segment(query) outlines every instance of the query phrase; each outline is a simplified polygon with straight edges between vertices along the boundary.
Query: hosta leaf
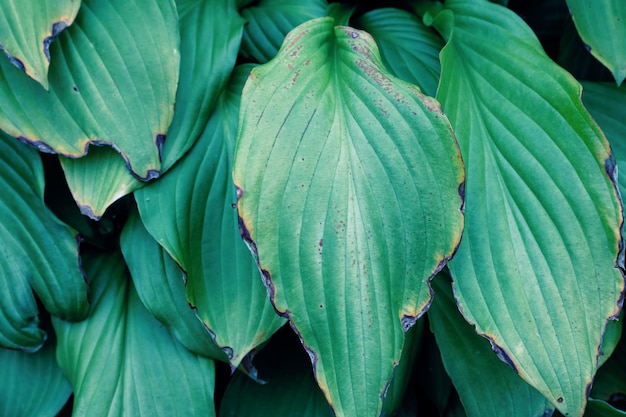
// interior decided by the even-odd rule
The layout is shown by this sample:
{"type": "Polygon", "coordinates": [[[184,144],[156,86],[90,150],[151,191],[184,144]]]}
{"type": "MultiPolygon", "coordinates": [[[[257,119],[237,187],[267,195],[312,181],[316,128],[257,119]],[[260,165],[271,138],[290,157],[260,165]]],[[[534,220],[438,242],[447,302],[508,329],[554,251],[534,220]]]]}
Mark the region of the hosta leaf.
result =
{"type": "Polygon", "coordinates": [[[244,30],[241,48],[241,53],[245,56],[252,57],[257,63],[266,63],[276,55],[287,33],[300,24],[312,19],[326,16],[327,10],[327,0],[261,0],[258,5],[244,9],[241,13],[247,23],[244,30]]]}
{"type": "Polygon", "coordinates": [[[618,344],[616,349],[603,366],[599,368],[590,394],[594,398],[607,401],[626,398],[626,380],[624,376],[626,373],[626,338],[622,338],[618,344]]]}
{"type": "Polygon", "coordinates": [[[401,355],[405,332],[430,304],[429,278],[444,265],[458,243],[463,225],[459,188],[463,181],[463,168],[453,134],[436,101],[421,94],[418,88],[392,76],[383,66],[374,41],[367,33],[346,27],[334,27],[331,17],[309,21],[290,33],[275,59],[253,70],[243,92],[238,142],[235,154],[234,180],[238,188],[238,207],[242,234],[257,257],[274,306],[298,331],[310,355],[319,384],[338,416],[379,416],[384,392],[401,355]]]}
{"type": "Polygon", "coordinates": [[[0,306],[0,346],[18,349],[37,350],[45,340],[45,332],[39,328],[38,309],[32,290],[33,288],[48,311],[55,315],[71,320],[83,319],[88,309],[86,285],[78,257],[78,237],[76,232],[57,220],[44,204],[44,180],[42,163],[36,151],[5,135],[0,132],[0,187],[3,191],[0,197],[0,264],[0,292],[2,299],[0,306]]]}
{"type": "Polygon", "coordinates": [[[121,236],[121,249],[132,276],[134,284],[139,296],[146,308],[172,332],[185,347],[194,352],[206,356],[220,358],[226,362],[226,354],[216,346],[210,334],[187,302],[185,290],[185,276],[182,270],[170,256],[154,239],[144,227],[138,214],[134,213],[128,219],[121,236]]]}
{"type": "MultiPolygon", "coordinates": [[[[605,83],[584,82],[583,85],[583,101],[586,107],[605,133],[612,147],[618,168],[618,172],[622,173],[626,173],[626,86],[617,87],[613,84],[605,83]]],[[[622,196],[626,195],[626,175],[618,175],[618,185],[622,196]]]]}
{"type": "Polygon", "coordinates": [[[161,168],[160,149],[173,114],[175,92],[179,69],[179,42],[176,10],[172,0],[160,0],[147,3],[137,0],[119,0],[105,1],[85,0],[82,4],[74,24],[62,32],[50,48],[49,93],[6,60],[0,60],[0,129],[47,152],[55,152],[70,157],[78,157],[85,154],[90,143],[111,145],[122,154],[133,174],[141,180],[157,177],[161,168]]]}
{"type": "Polygon", "coordinates": [[[590,399],[588,406],[584,415],[586,417],[621,417],[626,416],[626,412],[617,409],[605,402],[600,400],[590,399]]]}
{"type": "Polygon", "coordinates": [[[450,267],[454,280],[455,293],[465,318],[476,326],[478,332],[491,340],[494,350],[528,382],[542,393],[565,415],[582,416],[588,390],[598,363],[598,352],[607,320],[618,313],[624,279],[616,266],[620,244],[621,207],[614,183],[615,165],[607,140],[581,104],[581,86],[545,55],[532,31],[513,12],[485,1],[451,0],[445,4],[450,8],[436,15],[434,25],[448,41],[441,55],[442,73],[438,97],[455,130],[466,165],[466,227],[461,245],[450,267]]]}
{"type": "Polygon", "coordinates": [[[619,86],[626,77],[626,4],[621,0],[608,0],[600,2],[595,2],[588,0],[566,0],[577,29],[583,41],[590,49],[592,55],[611,71],[619,86]]]}
{"type": "Polygon", "coordinates": [[[289,328],[285,327],[255,356],[254,363],[259,370],[260,376],[265,383],[259,384],[240,372],[236,372],[228,385],[223,397],[219,412],[219,417],[270,417],[281,416],[314,417],[334,417],[333,413],[316,383],[306,354],[289,328]]]}
{"type": "Polygon", "coordinates": [[[119,199],[142,187],[145,183],[135,178],[128,170],[124,162],[116,151],[109,147],[102,147],[92,146],[86,156],[76,159],[63,157],[59,157],[64,174],[73,197],[82,214],[99,221],[109,206],[119,199]]]}
{"type": "MultiPolygon", "coordinates": [[[[239,16],[234,0],[182,2],[179,19],[181,43],[180,79],[176,93],[176,108],[171,125],[167,133],[167,141],[163,144],[162,171],[169,169],[192,145],[200,135],[206,124],[210,113],[234,66],[241,39],[244,20],[239,16]],[[205,39],[224,39],[219,42],[206,42],[205,39]]],[[[111,204],[119,198],[143,186],[144,183],[133,178],[125,167],[123,162],[115,152],[106,148],[92,148],[86,157],[78,159],[61,158],[68,182],[75,199],[86,215],[98,219],[111,204]]]]}
{"type": "Polygon", "coordinates": [[[502,416],[539,417],[552,415],[554,410],[543,396],[523,380],[509,367],[497,358],[487,340],[477,335],[472,326],[467,323],[457,309],[450,285],[449,276],[441,274],[432,283],[436,296],[428,313],[429,320],[437,341],[446,370],[452,379],[468,417],[497,417],[502,416]]]}
{"type": "Polygon", "coordinates": [[[0,415],[16,417],[43,416],[54,417],[67,401],[72,391],[70,384],[63,375],[55,359],[55,348],[56,344],[49,339],[44,346],[36,353],[28,353],[0,348],[0,363],[3,379],[0,385],[0,415]]]}
{"type": "Polygon", "coordinates": [[[186,291],[188,302],[196,309],[198,315],[214,335],[216,342],[228,355],[232,365],[237,366],[252,349],[269,338],[284,322],[274,311],[268,299],[255,263],[240,237],[236,211],[233,206],[238,198],[231,177],[232,157],[236,134],[240,92],[250,67],[237,69],[230,88],[224,95],[215,109],[202,137],[183,159],[158,181],[137,191],[135,195],[140,213],[146,228],[184,270],[187,278],[186,291]]]}
{"type": "Polygon", "coordinates": [[[9,58],[12,63],[45,88],[48,89],[48,69],[50,61],[49,46],[56,36],[64,29],[72,24],[80,7],[81,0],[56,0],[41,2],[33,0],[4,0],[0,9],[0,47],[9,58]]]}
{"type": "Polygon", "coordinates": [[[404,10],[389,8],[381,8],[365,13],[358,21],[358,25],[373,36],[379,46],[384,64],[398,77],[419,86],[425,94],[432,96],[436,94],[440,71],[439,54],[444,45],[442,38],[431,28],[425,26],[417,16],[404,10]]]}
{"type": "Polygon", "coordinates": [[[213,396],[215,372],[214,363],[209,359],[198,356],[185,349],[143,306],[126,272],[122,257],[117,253],[107,254],[83,254],[84,265],[91,287],[92,302],[89,317],[80,323],[69,323],[53,318],[53,323],[58,337],[57,360],[74,389],[74,404],[73,417],[103,415],[112,416],[214,416],[213,396]]]}

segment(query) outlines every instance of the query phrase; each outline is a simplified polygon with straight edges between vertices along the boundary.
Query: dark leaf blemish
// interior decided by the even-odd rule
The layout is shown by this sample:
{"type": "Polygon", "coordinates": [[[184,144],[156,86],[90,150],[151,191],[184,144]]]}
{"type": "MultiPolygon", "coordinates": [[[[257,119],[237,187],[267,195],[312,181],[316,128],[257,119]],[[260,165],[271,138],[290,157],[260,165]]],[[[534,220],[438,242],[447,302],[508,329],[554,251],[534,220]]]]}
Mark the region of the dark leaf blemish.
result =
{"type": "Polygon", "coordinates": [[[20,135],[17,139],[21,142],[28,145],[33,147],[39,151],[43,153],[56,154],[56,153],[52,147],[43,142],[34,140],[30,140],[20,135]]]}
{"type": "Polygon", "coordinates": [[[485,335],[485,336],[489,341],[491,345],[492,349],[496,354],[500,360],[501,360],[513,369],[517,373],[519,374],[518,370],[514,362],[507,352],[502,348],[490,337],[485,335]]]}
{"type": "Polygon", "coordinates": [[[50,45],[54,40],[58,34],[66,28],[67,28],[67,24],[65,22],[61,21],[53,24],[51,30],[51,36],[46,37],[43,42],[44,53],[49,63],[50,59],[49,49],[50,45]]]}

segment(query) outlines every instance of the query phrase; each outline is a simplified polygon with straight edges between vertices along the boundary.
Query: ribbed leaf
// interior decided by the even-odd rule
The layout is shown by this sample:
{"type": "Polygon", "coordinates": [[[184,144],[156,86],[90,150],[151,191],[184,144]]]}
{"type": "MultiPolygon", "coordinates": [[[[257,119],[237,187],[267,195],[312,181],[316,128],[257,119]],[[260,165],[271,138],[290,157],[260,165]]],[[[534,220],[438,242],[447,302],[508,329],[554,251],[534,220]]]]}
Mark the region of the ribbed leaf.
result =
{"type": "Polygon", "coordinates": [[[54,417],[68,400],[72,390],[70,384],[63,375],[55,359],[55,342],[48,341],[37,353],[27,353],[0,348],[0,367],[2,371],[2,382],[0,386],[0,415],[15,417],[47,416],[54,417]]]}
{"type": "Polygon", "coordinates": [[[447,274],[441,274],[432,283],[436,296],[428,313],[429,320],[437,341],[446,370],[451,378],[469,417],[497,417],[504,416],[535,417],[550,416],[554,410],[543,396],[519,377],[513,370],[497,358],[487,340],[477,335],[472,326],[467,323],[457,309],[447,274]]]}
{"type": "Polygon", "coordinates": [[[61,367],[75,389],[73,417],[88,416],[189,416],[214,416],[213,396],[215,372],[214,363],[209,359],[194,355],[177,342],[175,338],[144,308],[126,272],[122,258],[118,253],[105,254],[83,254],[84,264],[91,287],[92,302],[89,317],[80,323],[69,323],[54,318],[53,323],[58,337],[57,358],[61,367]]]}
{"type": "Polygon", "coordinates": [[[0,60],[0,129],[47,152],[56,152],[73,158],[86,154],[89,143],[109,144],[121,153],[135,176],[141,179],[157,177],[161,168],[160,148],[173,115],[175,91],[179,72],[179,43],[176,8],[171,0],[160,0],[147,3],[137,0],[117,0],[105,1],[85,0],[82,5],[73,25],[63,31],[50,47],[49,93],[6,60],[0,60]]]}
{"type": "Polygon", "coordinates": [[[48,89],[48,69],[50,61],[49,46],[56,36],[64,29],[72,24],[81,5],[81,0],[49,0],[44,2],[33,0],[4,0],[0,9],[0,47],[9,58],[12,63],[45,88],[48,89]]]}
{"type": "Polygon", "coordinates": [[[277,316],[269,302],[254,260],[240,238],[236,211],[233,206],[238,198],[231,178],[232,156],[235,142],[239,105],[239,95],[250,67],[241,67],[236,71],[230,89],[226,91],[214,111],[202,136],[185,157],[160,180],[137,191],[135,195],[140,213],[147,230],[171,255],[187,274],[186,290],[188,302],[196,309],[198,315],[215,336],[215,341],[227,354],[232,364],[236,367],[252,349],[266,340],[285,322],[277,316]]]}
{"type": "Polygon", "coordinates": [[[265,382],[261,385],[240,372],[236,372],[230,382],[224,394],[219,412],[219,417],[273,417],[277,416],[312,417],[334,417],[333,413],[316,383],[306,354],[291,331],[286,327],[281,332],[277,333],[271,341],[255,356],[254,363],[259,370],[260,376],[265,382]]]}
{"type": "Polygon", "coordinates": [[[138,214],[134,213],[128,219],[121,236],[121,249],[132,276],[134,284],[139,296],[146,308],[172,332],[184,346],[193,352],[206,356],[227,360],[226,354],[216,346],[209,332],[187,301],[185,290],[185,284],[186,276],[176,263],[145,229],[138,214]]]}
{"type": "MultiPolygon", "coordinates": [[[[606,135],[610,143],[613,150],[619,173],[626,173],[626,86],[616,87],[614,84],[585,82],[583,85],[583,102],[606,135]]],[[[622,196],[626,196],[626,175],[618,175],[618,185],[622,196]]]]}
{"type": "Polygon", "coordinates": [[[55,315],[71,320],[82,319],[86,315],[88,307],[86,285],[78,257],[78,237],[76,232],[56,219],[44,204],[44,180],[42,163],[37,152],[0,132],[0,220],[0,293],[3,297],[0,306],[0,346],[18,349],[36,350],[42,345],[46,336],[43,330],[39,329],[38,308],[31,289],[34,289],[48,311],[55,315]]]}
{"type": "Polygon", "coordinates": [[[607,320],[618,313],[624,280],[616,266],[620,245],[621,207],[614,183],[615,165],[607,140],[581,104],[581,86],[545,55],[532,31],[515,14],[504,8],[484,1],[450,0],[446,4],[450,9],[437,14],[434,25],[448,41],[441,55],[442,73],[438,97],[455,130],[466,165],[466,227],[461,245],[450,267],[459,304],[466,319],[475,324],[478,332],[491,340],[494,350],[526,380],[543,394],[565,415],[582,416],[588,390],[598,363],[598,352],[607,320]]]}
{"type": "MultiPolygon", "coordinates": [[[[238,13],[234,0],[222,0],[218,1],[181,2],[181,13],[179,17],[181,44],[180,79],[176,93],[176,110],[163,147],[162,171],[169,169],[192,145],[200,135],[205,127],[211,111],[233,68],[241,40],[244,22],[238,13]],[[206,42],[205,39],[220,39],[220,42],[206,42]]],[[[86,157],[77,160],[61,158],[72,194],[84,213],[97,220],[112,203],[121,197],[143,186],[145,184],[133,178],[115,152],[106,149],[92,149],[86,157]]]]}
{"type": "Polygon", "coordinates": [[[251,57],[258,63],[266,63],[276,55],[286,35],[297,26],[311,19],[326,16],[327,0],[261,0],[257,6],[246,8],[241,13],[247,23],[244,30],[241,48],[241,53],[245,56],[251,57]]]}
{"type": "Polygon", "coordinates": [[[273,303],[299,333],[311,357],[318,382],[338,416],[379,416],[382,405],[382,396],[401,355],[405,332],[430,304],[429,278],[448,260],[458,243],[462,228],[460,186],[463,181],[462,162],[451,130],[436,101],[421,94],[419,89],[394,77],[384,68],[374,41],[367,33],[346,27],[334,27],[331,17],[306,22],[290,33],[276,58],[252,71],[243,93],[234,172],[242,234],[257,257],[273,303]]]}
{"type": "Polygon", "coordinates": [[[374,37],[380,49],[384,64],[398,77],[419,86],[425,94],[432,96],[436,94],[440,72],[439,53],[444,45],[442,38],[431,28],[425,26],[422,21],[415,15],[403,10],[391,8],[374,9],[360,17],[357,24],[374,37]]]}
{"type": "Polygon", "coordinates": [[[592,55],[611,71],[619,86],[626,77],[626,4],[621,0],[606,0],[601,2],[588,0],[566,0],[577,29],[582,39],[588,46],[592,55]]]}

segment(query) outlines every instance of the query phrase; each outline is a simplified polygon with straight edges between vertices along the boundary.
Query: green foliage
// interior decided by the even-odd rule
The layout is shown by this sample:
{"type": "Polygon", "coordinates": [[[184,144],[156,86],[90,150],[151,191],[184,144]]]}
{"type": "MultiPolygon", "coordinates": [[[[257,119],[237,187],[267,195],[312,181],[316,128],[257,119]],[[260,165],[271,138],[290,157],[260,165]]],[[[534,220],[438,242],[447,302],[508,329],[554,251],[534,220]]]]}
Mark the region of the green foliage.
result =
{"type": "Polygon", "coordinates": [[[521,1],[452,0],[351,3],[301,0],[202,0],[6,1],[0,14],[0,148],[0,363],[4,376],[0,391],[0,416],[169,416],[173,415],[353,417],[480,416],[617,416],[626,414],[626,346],[619,318],[624,291],[621,195],[626,183],[617,173],[626,169],[626,63],[625,59],[626,17],[621,0],[596,3],[575,0],[521,1]]]}

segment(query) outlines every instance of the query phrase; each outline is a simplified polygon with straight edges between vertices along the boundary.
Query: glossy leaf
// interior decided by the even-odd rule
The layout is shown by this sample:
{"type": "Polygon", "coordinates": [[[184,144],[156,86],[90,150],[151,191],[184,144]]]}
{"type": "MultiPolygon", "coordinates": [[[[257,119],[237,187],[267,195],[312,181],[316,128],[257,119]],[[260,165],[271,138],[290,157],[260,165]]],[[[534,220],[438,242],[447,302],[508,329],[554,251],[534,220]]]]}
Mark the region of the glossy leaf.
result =
{"type": "Polygon", "coordinates": [[[276,58],[252,71],[243,93],[238,142],[235,154],[234,179],[238,189],[238,207],[242,234],[257,257],[274,306],[297,329],[311,357],[318,382],[338,416],[379,416],[383,394],[401,355],[405,332],[430,304],[429,278],[446,263],[457,245],[462,229],[460,186],[463,181],[463,167],[450,126],[435,100],[422,95],[419,89],[394,77],[384,68],[374,41],[367,33],[346,27],[334,27],[331,17],[309,21],[290,33],[276,58]]]}
{"type": "Polygon", "coordinates": [[[17,349],[36,350],[42,345],[46,337],[45,332],[39,328],[38,309],[32,290],[36,292],[47,310],[53,314],[72,320],[83,319],[88,310],[87,287],[80,266],[78,255],[78,237],[76,232],[57,220],[44,204],[44,180],[42,163],[37,152],[25,146],[14,139],[0,133],[0,187],[3,191],[0,197],[0,265],[0,292],[2,299],[0,306],[0,346],[17,349]]]}
{"type": "Polygon", "coordinates": [[[127,274],[122,257],[118,253],[102,254],[83,254],[84,264],[91,287],[92,302],[89,317],[80,323],[69,323],[54,318],[53,323],[58,337],[57,360],[74,389],[74,402],[73,417],[102,415],[112,416],[184,416],[191,415],[214,416],[213,394],[215,373],[214,364],[211,360],[193,354],[183,347],[143,306],[127,274]]]}
{"type": "Polygon", "coordinates": [[[0,366],[2,370],[2,384],[0,384],[0,415],[16,417],[43,416],[54,417],[68,400],[72,391],[70,384],[63,375],[55,359],[55,343],[49,340],[37,353],[28,353],[0,348],[0,366]]]}
{"type": "Polygon", "coordinates": [[[218,417],[265,417],[286,416],[309,417],[334,417],[333,413],[316,383],[306,354],[295,336],[288,327],[284,327],[255,357],[254,364],[259,370],[259,375],[265,383],[259,384],[240,372],[236,372],[228,385],[223,397],[218,417]]]}
{"type": "Polygon", "coordinates": [[[591,54],[612,72],[617,84],[620,85],[626,76],[626,4],[621,0],[608,0],[600,2],[587,0],[566,0],[577,29],[583,41],[590,49],[591,54]]]}
{"type": "Polygon", "coordinates": [[[160,180],[137,191],[135,195],[140,214],[148,231],[163,246],[186,273],[186,293],[188,301],[197,310],[197,314],[215,336],[215,341],[227,354],[232,365],[236,367],[251,350],[268,339],[284,322],[274,311],[268,299],[255,263],[240,237],[235,205],[237,198],[231,175],[232,160],[239,111],[239,95],[250,67],[240,67],[233,76],[233,81],[215,109],[202,136],[185,157],[160,180]]]}
{"type": "Polygon", "coordinates": [[[438,97],[455,130],[466,165],[466,227],[459,250],[450,264],[456,296],[465,318],[476,326],[478,332],[491,340],[493,349],[528,382],[542,393],[565,415],[582,416],[589,387],[598,364],[598,352],[607,320],[618,313],[625,280],[616,266],[620,247],[621,207],[614,183],[615,164],[605,137],[581,104],[581,85],[546,56],[533,33],[517,15],[502,7],[484,1],[450,0],[445,4],[448,8],[435,17],[434,25],[448,41],[441,55],[442,73],[438,97]]]}
{"type": "Polygon", "coordinates": [[[429,320],[437,341],[446,370],[455,386],[468,417],[497,417],[501,416],[538,417],[551,415],[554,409],[542,395],[523,380],[494,354],[487,340],[477,335],[472,326],[465,321],[456,306],[447,274],[440,274],[432,283],[436,295],[428,314],[429,320]]]}
{"type": "Polygon", "coordinates": [[[11,63],[23,71],[46,89],[48,88],[48,70],[50,62],[49,46],[60,32],[72,24],[81,5],[81,0],[54,0],[42,2],[34,0],[4,0],[0,9],[0,47],[8,57],[11,63]]]}
{"type": "Polygon", "coordinates": [[[70,157],[79,157],[85,154],[90,143],[111,145],[122,154],[129,168],[138,179],[149,179],[158,176],[161,169],[160,149],[173,115],[175,93],[179,70],[179,41],[176,10],[172,0],[160,0],[146,4],[138,0],[86,1],[82,3],[74,24],[60,34],[58,40],[50,45],[49,93],[6,60],[0,60],[0,129],[46,152],[55,152],[70,157]]]}
{"type": "Polygon", "coordinates": [[[241,13],[243,17],[247,22],[243,35],[241,50],[242,54],[253,59],[258,63],[266,63],[276,55],[286,35],[297,26],[311,19],[327,16],[327,0],[261,0],[258,5],[244,9],[241,13]]]}
{"type": "Polygon", "coordinates": [[[435,96],[440,73],[439,53],[444,45],[443,39],[431,28],[426,27],[416,15],[403,10],[391,8],[374,9],[360,17],[357,23],[361,28],[371,34],[378,44],[384,64],[398,77],[419,86],[426,95],[435,96]]]}
{"type": "Polygon", "coordinates": [[[121,249],[133,279],[134,284],[139,296],[146,308],[172,332],[184,346],[193,352],[227,361],[226,354],[216,346],[209,332],[187,301],[185,289],[186,275],[165,250],[154,239],[144,227],[138,214],[134,212],[128,219],[121,236],[121,249]]]}
{"type": "Polygon", "coordinates": [[[617,409],[605,402],[600,400],[590,399],[587,409],[584,415],[586,417],[621,417],[626,416],[626,412],[617,409]]]}

